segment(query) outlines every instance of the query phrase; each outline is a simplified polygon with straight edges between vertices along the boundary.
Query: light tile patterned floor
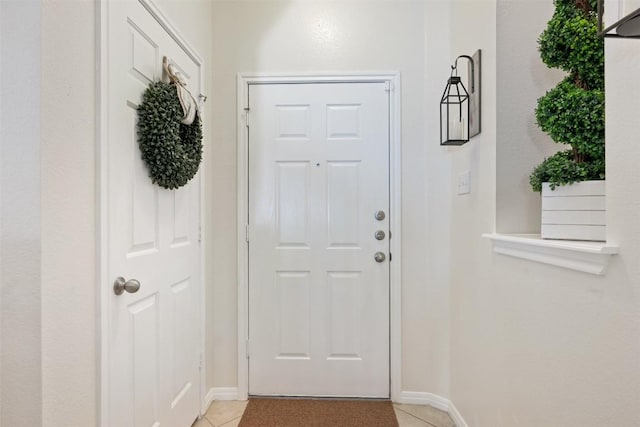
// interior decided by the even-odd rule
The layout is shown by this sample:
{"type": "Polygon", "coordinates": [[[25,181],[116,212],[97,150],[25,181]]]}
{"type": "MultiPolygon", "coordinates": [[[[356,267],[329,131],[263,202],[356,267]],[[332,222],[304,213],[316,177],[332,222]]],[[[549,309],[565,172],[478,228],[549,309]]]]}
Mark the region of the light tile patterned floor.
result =
{"type": "MultiPolygon", "coordinates": [[[[400,427],[456,427],[454,422],[447,413],[429,406],[417,405],[394,404],[394,408],[400,427]]],[[[248,402],[244,401],[214,401],[204,417],[193,425],[193,427],[237,427],[248,402]]]]}
{"type": "Polygon", "coordinates": [[[431,406],[421,405],[394,404],[395,411],[400,427],[410,427],[414,426],[427,427],[457,427],[448,413],[432,407],[431,406]],[[408,418],[408,417],[414,418],[412,420],[408,418]]]}

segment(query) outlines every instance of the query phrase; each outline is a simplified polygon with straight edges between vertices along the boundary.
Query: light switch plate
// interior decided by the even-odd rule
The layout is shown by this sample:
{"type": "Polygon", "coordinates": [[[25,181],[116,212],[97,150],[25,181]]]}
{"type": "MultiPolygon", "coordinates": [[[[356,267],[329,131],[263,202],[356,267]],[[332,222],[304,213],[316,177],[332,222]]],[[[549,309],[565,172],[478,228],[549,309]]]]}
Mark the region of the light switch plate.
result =
{"type": "Polygon", "coordinates": [[[458,195],[469,194],[470,192],[470,171],[466,170],[468,171],[463,172],[458,175],[457,189],[457,193],[458,195]]]}

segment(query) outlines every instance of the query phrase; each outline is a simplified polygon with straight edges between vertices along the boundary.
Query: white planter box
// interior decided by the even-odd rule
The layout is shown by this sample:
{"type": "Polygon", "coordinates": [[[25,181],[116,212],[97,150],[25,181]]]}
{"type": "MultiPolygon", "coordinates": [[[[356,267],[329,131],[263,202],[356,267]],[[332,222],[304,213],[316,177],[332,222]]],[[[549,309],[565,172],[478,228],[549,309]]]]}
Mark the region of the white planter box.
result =
{"type": "Polygon", "coordinates": [[[551,190],[548,183],[543,183],[542,192],[542,219],[541,236],[545,239],[579,240],[596,241],[606,241],[605,180],[586,181],[563,186],[559,186],[551,190]]]}

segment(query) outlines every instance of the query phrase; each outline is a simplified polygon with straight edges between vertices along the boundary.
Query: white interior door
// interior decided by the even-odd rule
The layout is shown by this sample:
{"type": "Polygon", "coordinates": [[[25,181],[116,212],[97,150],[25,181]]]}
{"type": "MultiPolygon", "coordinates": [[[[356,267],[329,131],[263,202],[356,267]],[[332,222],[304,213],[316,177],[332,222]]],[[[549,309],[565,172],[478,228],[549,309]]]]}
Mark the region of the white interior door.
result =
{"type": "Polygon", "coordinates": [[[249,89],[249,356],[249,394],[258,395],[389,397],[389,92],[386,83],[252,84],[249,89]],[[384,218],[374,215],[379,211],[385,212],[384,218]],[[375,259],[376,253],[386,259],[375,259]]]}
{"type": "Polygon", "coordinates": [[[166,190],[152,184],[146,167],[142,161],[137,141],[137,107],[147,86],[162,77],[162,57],[167,55],[184,74],[193,93],[198,94],[201,83],[199,65],[195,63],[138,0],[107,1],[108,18],[107,89],[108,103],[107,146],[108,273],[112,280],[119,276],[140,281],[138,292],[118,295],[112,292],[108,302],[109,308],[108,425],[114,427],[189,427],[199,414],[200,388],[200,259],[199,236],[200,212],[199,174],[187,185],[175,191],[166,190]]]}

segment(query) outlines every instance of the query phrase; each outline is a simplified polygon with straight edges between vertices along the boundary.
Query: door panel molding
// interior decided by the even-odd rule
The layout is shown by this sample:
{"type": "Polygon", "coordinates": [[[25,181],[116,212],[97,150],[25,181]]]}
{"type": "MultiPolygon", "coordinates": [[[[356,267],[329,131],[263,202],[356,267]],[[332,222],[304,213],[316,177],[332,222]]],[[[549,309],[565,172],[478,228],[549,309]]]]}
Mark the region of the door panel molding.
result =
{"type": "MultiPolygon", "coordinates": [[[[109,14],[109,6],[114,0],[98,0],[95,14],[96,30],[96,162],[96,248],[96,306],[101,310],[96,322],[97,352],[97,382],[96,399],[98,406],[98,425],[104,427],[111,426],[109,418],[110,336],[110,310],[109,303],[113,292],[112,285],[113,278],[109,271],[109,235],[108,174],[109,100],[109,33],[110,29],[109,14]]],[[[201,92],[205,93],[204,62],[200,54],[195,50],[172,22],[163,13],[152,0],[129,0],[138,2],[187,56],[198,66],[198,76],[201,92]]],[[[204,353],[205,345],[205,317],[204,274],[205,242],[200,243],[200,277],[198,288],[201,298],[199,325],[199,348],[201,370],[199,375],[200,415],[204,414],[209,404],[206,394],[206,370],[204,353]]],[[[198,197],[200,201],[200,210],[198,214],[200,226],[200,235],[205,235],[204,224],[204,189],[205,171],[203,158],[199,173],[198,197]]]]}
{"type": "Polygon", "coordinates": [[[401,222],[401,108],[400,72],[353,72],[335,74],[297,73],[287,74],[241,73],[237,75],[237,266],[238,282],[237,286],[238,298],[237,320],[238,358],[238,399],[246,399],[248,395],[249,376],[248,351],[249,304],[248,291],[249,264],[247,243],[249,231],[246,226],[249,213],[248,199],[249,195],[248,140],[247,124],[251,121],[248,106],[249,85],[287,83],[385,83],[390,91],[389,119],[390,199],[390,228],[392,235],[390,242],[390,252],[392,256],[390,268],[390,388],[392,401],[397,401],[401,394],[401,352],[402,346],[401,335],[401,241],[402,237],[401,222]]]}

